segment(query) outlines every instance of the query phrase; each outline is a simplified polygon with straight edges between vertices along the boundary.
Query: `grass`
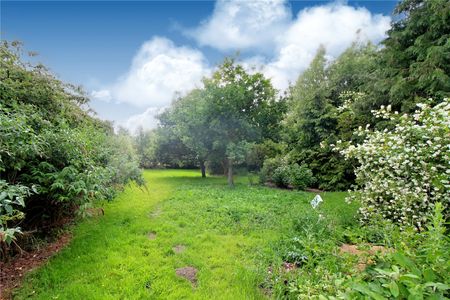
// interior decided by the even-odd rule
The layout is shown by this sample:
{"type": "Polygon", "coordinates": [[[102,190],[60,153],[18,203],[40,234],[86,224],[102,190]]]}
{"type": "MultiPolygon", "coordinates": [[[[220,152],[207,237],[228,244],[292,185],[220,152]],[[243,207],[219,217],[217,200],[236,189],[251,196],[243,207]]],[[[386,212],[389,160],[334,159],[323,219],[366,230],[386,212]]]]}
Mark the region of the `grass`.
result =
{"type": "MultiPolygon", "coordinates": [[[[15,292],[15,299],[186,299],[265,299],[265,295],[259,286],[265,280],[268,261],[267,257],[275,255],[274,247],[280,242],[291,237],[300,218],[315,213],[309,203],[315,194],[275,189],[249,185],[246,177],[238,177],[236,188],[229,190],[223,177],[200,178],[197,171],[179,170],[153,170],[143,172],[148,185],[148,192],[131,185],[113,201],[105,204],[105,217],[86,219],[74,228],[72,241],[70,245],[54,257],[43,267],[31,273],[26,277],[22,287],[15,292]],[[194,288],[189,281],[176,275],[175,269],[191,265],[198,269],[198,285],[194,288]],[[172,248],[177,245],[186,245],[186,251],[176,254],[172,248]],[[147,237],[149,232],[156,232],[156,238],[152,240],[147,237]]],[[[345,193],[323,193],[323,212],[339,226],[343,227],[353,222],[355,207],[344,204],[345,193]]]]}

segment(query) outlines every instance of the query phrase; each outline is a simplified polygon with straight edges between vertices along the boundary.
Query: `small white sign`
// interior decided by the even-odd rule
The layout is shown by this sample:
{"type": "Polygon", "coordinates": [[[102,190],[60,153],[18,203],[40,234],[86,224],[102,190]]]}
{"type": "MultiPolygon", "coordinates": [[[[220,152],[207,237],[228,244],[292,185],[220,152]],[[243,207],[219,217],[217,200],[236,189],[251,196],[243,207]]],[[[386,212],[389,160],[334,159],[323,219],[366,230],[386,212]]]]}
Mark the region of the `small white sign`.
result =
{"type": "Polygon", "coordinates": [[[319,194],[317,194],[310,203],[313,208],[316,209],[323,200],[319,194]]]}

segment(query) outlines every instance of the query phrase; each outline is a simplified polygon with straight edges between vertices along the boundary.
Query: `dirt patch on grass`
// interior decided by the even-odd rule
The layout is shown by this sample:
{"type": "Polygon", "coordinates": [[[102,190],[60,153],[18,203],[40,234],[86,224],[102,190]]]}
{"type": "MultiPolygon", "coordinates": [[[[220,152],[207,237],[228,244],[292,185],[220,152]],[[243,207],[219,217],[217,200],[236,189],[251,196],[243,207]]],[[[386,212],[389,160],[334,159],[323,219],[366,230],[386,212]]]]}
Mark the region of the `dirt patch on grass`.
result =
{"type": "Polygon", "coordinates": [[[358,256],[359,260],[357,266],[356,266],[359,271],[364,271],[368,265],[375,263],[370,257],[378,253],[383,254],[390,252],[393,250],[382,246],[373,245],[369,245],[367,249],[359,249],[358,245],[344,244],[339,248],[341,254],[348,253],[352,255],[358,256]]]}
{"type": "Polygon", "coordinates": [[[340,247],[340,252],[343,253],[348,253],[359,256],[364,254],[368,254],[373,255],[377,253],[379,253],[383,254],[387,252],[392,251],[391,250],[383,246],[371,245],[368,250],[364,250],[358,249],[358,245],[344,244],[340,247]]]}
{"type": "Polygon", "coordinates": [[[147,238],[150,240],[155,240],[157,236],[158,235],[154,232],[150,232],[147,234],[147,238]]]}
{"type": "Polygon", "coordinates": [[[319,189],[313,188],[306,188],[305,191],[315,193],[321,193],[324,191],[319,189]]]}
{"type": "Polygon", "coordinates": [[[172,248],[175,253],[178,254],[179,254],[185,251],[186,250],[186,246],[181,244],[177,245],[172,248]]]}
{"type": "Polygon", "coordinates": [[[13,289],[19,287],[25,274],[41,266],[52,256],[57,253],[69,243],[72,237],[71,234],[67,233],[62,235],[55,241],[46,245],[45,247],[30,252],[26,252],[16,257],[11,261],[6,263],[4,262],[0,262],[0,299],[6,300],[7,299],[11,299],[11,293],[13,289]]]}
{"type": "Polygon", "coordinates": [[[177,275],[186,279],[191,282],[191,283],[195,288],[197,285],[197,275],[198,271],[196,268],[189,266],[187,267],[185,267],[176,269],[176,273],[177,275]]]}

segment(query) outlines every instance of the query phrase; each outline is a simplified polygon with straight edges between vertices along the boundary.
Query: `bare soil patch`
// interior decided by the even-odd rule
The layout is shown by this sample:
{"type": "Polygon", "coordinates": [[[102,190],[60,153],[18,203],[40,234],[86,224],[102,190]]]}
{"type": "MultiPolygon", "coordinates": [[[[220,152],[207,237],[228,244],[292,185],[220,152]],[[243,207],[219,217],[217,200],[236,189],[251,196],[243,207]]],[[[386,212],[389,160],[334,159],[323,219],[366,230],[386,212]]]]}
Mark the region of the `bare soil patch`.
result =
{"type": "Polygon", "coordinates": [[[357,269],[360,271],[364,271],[368,264],[369,265],[374,263],[372,259],[368,256],[372,256],[378,253],[380,254],[384,254],[393,250],[382,246],[372,245],[369,246],[369,249],[366,250],[358,249],[358,245],[344,244],[340,247],[340,253],[342,254],[347,253],[358,256],[359,260],[357,265],[357,269]]]}
{"type": "Polygon", "coordinates": [[[0,262],[0,299],[11,299],[11,294],[12,290],[20,285],[25,274],[41,266],[52,256],[57,253],[69,243],[72,237],[70,233],[67,233],[62,235],[55,241],[46,245],[45,247],[28,252],[24,252],[16,257],[11,261],[7,262],[0,262]]]}
{"type": "Polygon", "coordinates": [[[158,235],[154,232],[149,232],[147,235],[148,239],[151,240],[155,240],[157,236],[158,235]]]}
{"type": "Polygon", "coordinates": [[[324,191],[319,189],[313,188],[306,188],[305,191],[310,192],[317,193],[321,193],[324,191]]]}
{"type": "Polygon", "coordinates": [[[197,285],[197,276],[198,270],[195,268],[191,266],[187,266],[189,267],[185,267],[176,269],[176,273],[177,275],[186,279],[191,282],[194,287],[197,285]]]}
{"type": "Polygon", "coordinates": [[[186,246],[181,244],[177,245],[172,248],[175,253],[178,254],[179,254],[185,251],[186,250],[186,246]]]}

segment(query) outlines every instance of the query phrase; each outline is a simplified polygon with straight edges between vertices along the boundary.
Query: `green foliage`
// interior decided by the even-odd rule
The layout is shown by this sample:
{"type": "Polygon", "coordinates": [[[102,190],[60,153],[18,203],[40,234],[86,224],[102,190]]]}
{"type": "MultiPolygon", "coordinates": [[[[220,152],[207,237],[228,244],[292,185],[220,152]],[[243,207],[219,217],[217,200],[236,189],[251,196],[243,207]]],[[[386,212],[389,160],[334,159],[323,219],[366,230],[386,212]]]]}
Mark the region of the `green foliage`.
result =
{"type": "Polygon", "coordinates": [[[286,158],[282,158],[276,157],[277,158],[268,159],[265,161],[262,169],[260,173],[260,183],[273,182],[276,186],[285,188],[290,187],[295,189],[302,190],[310,186],[314,183],[315,179],[312,174],[312,171],[305,165],[289,164],[286,158]]]}
{"type": "Polygon", "coordinates": [[[264,184],[273,180],[272,178],[274,173],[277,168],[281,166],[286,164],[286,162],[284,158],[278,157],[273,157],[275,158],[270,158],[265,160],[263,164],[263,166],[260,172],[260,181],[263,185],[264,184]]]}
{"type": "Polygon", "coordinates": [[[253,144],[247,153],[246,162],[247,167],[251,170],[258,171],[262,168],[264,163],[267,159],[282,155],[285,151],[286,144],[281,143],[277,143],[270,139],[266,139],[261,143],[253,144]]]}
{"type": "Polygon", "coordinates": [[[441,103],[432,107],[421,103],[418,110],[412,115],[400,115],[396,112],[392,112],[390,107],[383,108],[375,113],[378,117],[392,121],[396,124],[392,129],[370,131],[367,126],[366,130],[362,128],[357,133],[366,137],[359,145],[340,146],[345,157],[357,159],[360,165],[355,171],[359,186],[350,199],[357,199],[362,205],[360,209],[362,220],[366,222],[378,215],[382,217],[393,221],[401,226],[413,225],[422,230],[436,202],[441,202],[446,212],[450,204],[450,170],[448,164],[450,156],[450,128],[449,124],[450,116],[450,103],[447,98],[441,103]]]}
{"type": "Polygon", "coordinates": [[[290,184],[290,166],[289,166],[285,164],[284,165],[278,166],[273,172],[271,179],[274,184],[279,187],[283,187],[285,188],[289,186],[290,184]]]}
{"type": "Polygon", "coordinates": [[[275,256],[269,258],[272,265],[264,283],[264,287],[270,287],[276,298],[291,299],[307,298],[312,299],[447,299],[450,291],[449,276],[450,240],[446,231],[442,205],[437,203],[433,214],[430,218],[426,231],[419,233],[410,228],[401,231],[398,227],[382,222],[374,222],[369,226],[373,228],[352,226],[345,229],[325,211],[314,212],[304,216],[294,223],[295,235],[290,238],[281,240],[274,246],[275,256]],[[368,250],[372,247],[365,239],[368,230],[376,230],[387,236],[390,241],[383,252],[374,253],[368,250]],[[356,241],[360,244],[359,253],[353,254],[343,253],[337,248],[346,234],[361,235],[356,241]]]}
{"type": "MultiPolygon", "coordinates": [[[[0,48],[0,100],[0,182],[0,228],[1,242],[11,243],[20,230],[48,233],[50,227],[60,223],[61,218],[73,216],[74,211],[81,205],[99,199],[112,199],[116,188],[132,180],[143,183],[133,150],[131,139],[124,134],[114,134],[111,125],[91,116],[85,108],[88,101],[81,89],[61,82],[41,65],[35,66],[22,61],[17,43],[3,42],[0,48]]],[[[3,250],[0,256],[8,255],[3,250]]]]}
{"type": "MultiPolygon", "coordinates": [[[[276,92],[269,81],[260,73],[251,74],[231,59],[226,59],[211,77],[204,79],[204,88],[196,89],[184,96],[177,99],[168,110],[159,117],[161,124],[161,130],[165,130],[176,139],[180,140],[185,147],[191,152],[202,167],[206,164],[210,166],[219,166],[225,163],[229,176],[229,184],[233,186],[233,165],[239,165],[245,163],[254,144],[267,140],[277,138],[280,130],[280,121],[285,108],[285,101],[275,101],[276,92]]],[[[214,170],[215,174],[220,170],[214,170]]]]}
{"type": "Polygon", "coordinates": [[[292,187],[299,190],[303,190],[308,187],[312,185],[314,183],[315,179],[313,176],[312,172],[306,165],[302,165],[294,164],[290,166],[290,170],[289,171],[290,173],[289,178],[290,176],[289,182],[292,187]]]}
{"type": "Polygon", "coordinates": [[[396,20],[392,23],[392,27],[388,32],[388,37],[383,41],[384,47],[381,51],[378,60],[379,68],[373,73],[377,80],[367,83],[372,101],[377,101],[378,105],[392,105],[393,109],[404,112],[410,112],[415,109],[415,105],[429,98],[434,99],[435,104],[450,96],[450,3],[446,0],[405,0],[400,2],[395,10],[396,20]]]}
{"type": "Polygon", "coordinates": [[[430,218],[427,231],[420,235],[412,238],[405,238],[405,234],[400,238],[401,242],[393,252],[381,258],[375,267],[369,270],[362,279],[351,280],[349,284],[351,292],[347,291],[346,296],[353,298],[359,298],[362,296],[368,296],[375,299],[384,299],[388,298],[405,299],[445,299],[449,296],[450,287],[449,282],[450,266],[449,262],[450,254],[448,250],[450,246],[450,240],[445,231],[443,212],[443,207],[440,203],[436,203],[434,213],[430,218]]]}
{"type": "MultiPolygon", "coordinates": [[[[71,244],[41,268],[29,274],[22,286],[14,294],[14,299],[25,299],[31,297],[42,299],[58,297],[62,299],[73,298],[100,299],[108,298],[141,299],[173,298],[180,299],[263,299],[268,298],[259,287],[267,274],[266,254],[270,258],[274,252],[272,248],[276,241],[284,239],[298,219],[314,213],[309,203],[313,196],[309,193],[267,188],[259,186],[249,186],[247,177],[235,176],[235,189],[226,188],[226,178],[217,176],[201,179],[196,170],[147,170],[142,173],[151,189],[147,192],[133,185],[128,186],[115,200],[105,204],[105,217],[83,220],[74,230],[71,244]],[[191,265],[197,269],[198,286],[193,289],[191,283],[175,275],[175,269],[191,265]],[[185,245],[185,251],[177,254],[171,249],[177,245],[185,245]],[[156,239],[150,241],[147,237],[148,232],[156,232],[156,239]]],[[[356,212],[355,207],[347,205],[344,200],[345,193],[325,193],[323,211],[331,212],[342,209],[342,214],[336,215],[336,225],[356,212]]]]}
{"type": "Polygon", "coordinates": [[[141,127],[139,127],[134,141],[135,146],[139,161],[140,168],[148,168],[157,167],[158,161],[157,163],[156,155],[159,146],[158,141],[158,135],[156,130],[145,130],[141,127]]]}
{"type": "Polygon", "coordinates": [[[13,185],[8,184],[5,180],[0,180],[0,242],[6,242],[9,246],[15,238],[15,234],[21,233],[20,227],[10,228],[7,227],[8,222],[16,222],[24,218],[24,214],[20,211],[25,206],[25,197],[29,196],[31,192],[29,188],[25,186],[17,184],[13,185]]]}
{"type": "Polygon", "coordinates": [[[288,146],[289,159],[292,163],[305,164],[310,168],[317,179],[317,184],[319,188],[327,190],[337,190],[348,189],[354,180],[352,163],[344,161],[341,155],[333,151],[329,144],[333,144],[338,140],[348,140],[353,138],[353,130],[366,121],[368,108],[365,99],[354,103],[355,114],[351,115],[347,112],[338,110],[344,100],[341,95],[347,91],[360,91],[374,67],[375,48],[371,44],[361,45],[356,43],[333,62],[327,62],[324,48],[320,48],[310,66],[304,73],[300,75],[296,83],[291,90],[289,110],[285,117],[284,139],[288,146]]]}

